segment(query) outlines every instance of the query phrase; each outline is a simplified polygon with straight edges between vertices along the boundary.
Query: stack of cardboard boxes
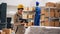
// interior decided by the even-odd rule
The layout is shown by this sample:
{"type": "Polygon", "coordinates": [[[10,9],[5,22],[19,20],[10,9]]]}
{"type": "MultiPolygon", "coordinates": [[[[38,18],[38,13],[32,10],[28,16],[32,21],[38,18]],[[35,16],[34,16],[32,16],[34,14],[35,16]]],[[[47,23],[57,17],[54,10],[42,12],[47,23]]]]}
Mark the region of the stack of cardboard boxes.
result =
{"type": "Polygon", "coordinates": [[[11,32],[11,29],[3,29],[3,32],[5,32],[5,34],[11,34],[12,30],[11,32]]]}
{"type": "Polygon", "coordinates": [[[0,34],[12,34],[12,30],[10,29],[5,28],[7,29],[2,29],[2,32],[1,30],[0,34]]]}
{"type": "Polygon", "coordinates": [[[54,9],[50,9],[50,17],[54,17],[55,11],[54,13],[55,10],[54,9]]]}
{"type": "Polygon", "coordinates": [[[23,20],[24,19],[28,19],[28,15],[27,14],[23,14],[25,15],[22,15],[23,20]]]}
{"type": "Polygon", "coordinates": [[[0,32],[0,34],[5,34],[5,32],[0,32]]]}
{"type": "Polygon", "coordinates": [[[35,15],[30,14],[29,13],[28,18],[32,18],[33,20],[34,16],[35,15]]]}
{"type": "Polygon", "coordinates": [[[58,18],[59,16],[59,11],[57,10],[55,10],[55,17],[58,18]]]}
{"type": "Polygon", "coordinates": [[[56,3],[56,7],[59,8],[60,8],[60,3],[56,3]]]}
{"type": "Polygon", "coordinates": [[[46,7],[50,8],[50,12],[49,14],[49,9],[44,8],[46,9],[41,9],[41,18],[42,22],[41,20],[41,26],[52,26],[59,27],[60,25],[59,19],[60,15],[58,14],[60,14],[59,10],[60,4],[52,3],[53,2],[48,2],[47,4],[46,2],[46,7]],[[58,20],[54,19],[50,21],[49,22],[50,18],[48,17],[55,18],[59,18],[57,19],[58,20]],[[43,15],[44,15],[44,16],[43,17],[43,15]]]}
{"type": "Polygon", "coordinates": [[[55,21],[55,26],[58,27],[60,26],[60,25],[59,21],[55,21]]]}
{"type": "Polygon", "coordinates": [[[47,4],[46,2],[46,7],[55,7],[56,6],[55,3],[49,2],[47,4]]]}

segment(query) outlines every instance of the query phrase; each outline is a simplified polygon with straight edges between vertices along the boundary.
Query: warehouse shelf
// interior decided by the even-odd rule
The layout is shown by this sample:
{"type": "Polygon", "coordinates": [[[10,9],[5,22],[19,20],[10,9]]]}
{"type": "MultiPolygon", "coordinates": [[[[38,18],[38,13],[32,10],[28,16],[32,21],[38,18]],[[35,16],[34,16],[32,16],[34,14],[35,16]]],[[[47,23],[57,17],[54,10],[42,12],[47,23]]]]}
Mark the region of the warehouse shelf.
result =
{"type": "MultiPolygon", "coordinates": [[[[51,17],[50,14],[50,9],[52,8],[54,10],[60,10],[60,8],[54,7],[41,7],[41,9],[43,9],[47,10],[48,14],[48,16],[43,16],[46,18],[48,18],[48,20],[43,19],[45,20],[40,20],[40,22],[48,21],[49,23],[54,20],[56,20],[60,21],[60,17],[55,18],[57,17],[51,17]]],[[[23,11],[23,16],[24,14],[31,15],[35,15],[35,12],[33,11],[23,11]]],[[[29,23],[30,22],[32,21],[30,20],[34,20],[34,18],[27,18],[29,23]]],[[[43,15],[45,14],[41,14],[41,16],[43,15]]]]}
{"type": "Polygon", "coordinates": [[[39,20],[42,22],[46,21],[48,20],[39,20]]]}
{"type": "Polygon", "coordinates": [[[55,18],[57,17],[46,17],[44,18],[55,19],[59,19],[59,17],[55,18]]]}
{"type": "Polygon", "coordinates": [[[54,18],[49,18],[52,19],[58,19],[60,18],[56,18],[52,17],[54,18]]]}
{"type": "Polygon", "coordinates": [[[33,11],[31,10],[22,10],[25,11],[33,11]]]}
{"type": "Polygon", "coordinates": [[[33,11],[23,11],[23,13],[36,13],[33,11]]]}
{"type": "Polygon", "coordinates": [[[23,11],[23,15],[25,15],[25,13],[28,17],[27,18],[28,22],[32,22],[30,21],[35,19],[34,18],[35,12],[33,11],[28,10],[30,11],[23,11]],[[34,16],[32,18],[30,17],[29,16],[30,15],[34,16]]]}
{"type": "Polygon", "coordinates": [[[41,9],[43,9],[47,11],[47,15],[48,16],[45,15],[46,13],[42,14],[41,15],[41,16],[44,15],[44,20],[40,20],[41,22],[41,24],[45,22],[45,21],[49,21],[45,23],[52,23],[52,21],[55,22],[56,21],[60,22],[60,16],[58,17],[59,16],[55,17],[55,13],[53,17],[52,17],[50,12],[52,8],[54,10],[53,13],[55,10],[59,10],[60,13],[60,8],[54,7],[41,7],[41,9]],[[46,18],[48,19],[45,19],[46,18]]]}
{"type": "Polygon", "coordinates": [[[40,7],[44,9],[50,9],[48,8],[53,9],[60,9],[60,8],[54,7],[40,7]]]}
{"type": "Polygon", "coordinates": [[[25,12],[30,13],[30,12],[34,13],[35,11],[28,10],[24,11],[26,10],[22,11],[25,12]]]}

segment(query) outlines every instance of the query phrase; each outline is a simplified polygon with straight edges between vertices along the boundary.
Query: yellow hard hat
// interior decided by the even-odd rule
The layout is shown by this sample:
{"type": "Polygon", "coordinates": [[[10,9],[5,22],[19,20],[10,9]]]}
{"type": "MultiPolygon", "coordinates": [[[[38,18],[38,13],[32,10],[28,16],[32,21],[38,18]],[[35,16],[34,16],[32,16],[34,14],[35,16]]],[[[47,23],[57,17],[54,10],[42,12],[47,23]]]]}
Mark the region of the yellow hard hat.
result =
{"type": "Polygon", "coordinates": [[[16,7],[18,8],[23,8],[25,7],[21,4],[16,7]]]}

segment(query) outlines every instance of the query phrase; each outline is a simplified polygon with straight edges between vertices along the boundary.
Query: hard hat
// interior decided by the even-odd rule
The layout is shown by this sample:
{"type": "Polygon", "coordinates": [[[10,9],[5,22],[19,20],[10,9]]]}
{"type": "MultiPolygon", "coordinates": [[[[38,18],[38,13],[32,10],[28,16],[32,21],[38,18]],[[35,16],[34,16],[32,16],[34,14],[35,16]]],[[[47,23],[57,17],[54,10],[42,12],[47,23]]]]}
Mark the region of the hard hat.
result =
{"type": "Polygon", "coordinates": [[[36,6],[40,5],[39,4],[39,2],[36,2],[36,6]]]}
{"type": "Polygon", "coordinates": [[[17,8],[21,8],[25,7],[21,4],[17,6],[17,8]]]}

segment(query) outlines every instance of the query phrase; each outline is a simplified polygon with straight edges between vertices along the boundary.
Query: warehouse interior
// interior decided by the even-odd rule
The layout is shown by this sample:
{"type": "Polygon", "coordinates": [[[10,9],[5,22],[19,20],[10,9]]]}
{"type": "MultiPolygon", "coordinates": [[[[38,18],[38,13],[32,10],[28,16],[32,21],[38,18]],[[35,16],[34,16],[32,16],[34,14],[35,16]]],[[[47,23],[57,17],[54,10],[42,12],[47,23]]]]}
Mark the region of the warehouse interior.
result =
{"type": "Polygon", "coordinates": [[[0,0],[0,34],[60,34],[60,0],[0,0]]]}

